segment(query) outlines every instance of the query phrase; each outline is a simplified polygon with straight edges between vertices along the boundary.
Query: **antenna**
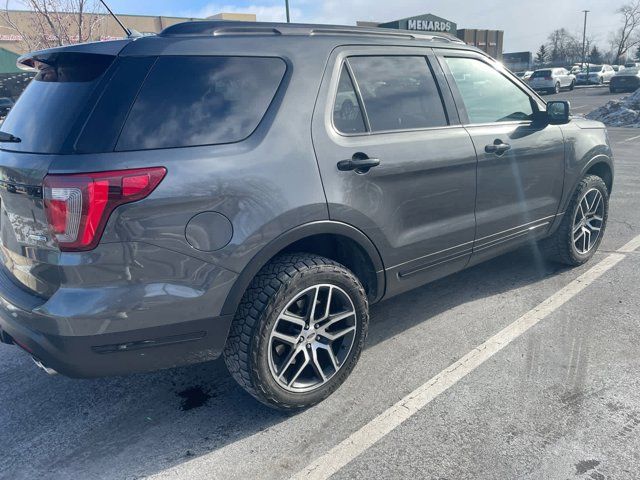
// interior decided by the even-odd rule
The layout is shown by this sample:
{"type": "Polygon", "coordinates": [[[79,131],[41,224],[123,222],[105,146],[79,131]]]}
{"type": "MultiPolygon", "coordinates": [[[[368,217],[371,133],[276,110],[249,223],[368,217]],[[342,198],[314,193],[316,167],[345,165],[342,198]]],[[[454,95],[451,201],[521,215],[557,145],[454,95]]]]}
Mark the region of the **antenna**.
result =
{"type": "Polygon", "coordinates": [[[142,36],[140,33],[134,30],[127,28],[118,17],[117,17],[104,0],[99,0],[103,5],[111,16],[115,19],[119,26],[123,29],[127,36],[128,37],[138,37],[142,36]]]}

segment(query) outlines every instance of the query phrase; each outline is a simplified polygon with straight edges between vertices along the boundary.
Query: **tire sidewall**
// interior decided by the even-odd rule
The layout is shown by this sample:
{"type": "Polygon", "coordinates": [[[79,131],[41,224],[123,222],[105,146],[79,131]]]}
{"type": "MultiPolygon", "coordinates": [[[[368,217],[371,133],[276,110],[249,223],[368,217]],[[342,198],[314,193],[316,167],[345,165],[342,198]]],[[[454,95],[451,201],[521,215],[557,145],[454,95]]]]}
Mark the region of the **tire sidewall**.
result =
{"type": "Polygon", "coordinates": [[[355,366],[363,349],[368,329],[368,304],[363,288],[354,276],[345,268],[339,265],[322,265],[311,267],[294,275],[276,294],[261,315],[260,323],[252,342],[251,361],[253,365],[252,371],[254,375],[253,384],[273,403],[282,405],[288,408],[305,408],[320,402],[336,390],[349,375],[355,366]],[[352,301],[356,312],[356,334],[353,345],[342,367],[326,384],[312,391],[298,393],[286,391],[272,376],[269,365],[269,337],[279,314],[294,297],[306,289],[319,284],[332,284],[342,289],[352,301]]]}

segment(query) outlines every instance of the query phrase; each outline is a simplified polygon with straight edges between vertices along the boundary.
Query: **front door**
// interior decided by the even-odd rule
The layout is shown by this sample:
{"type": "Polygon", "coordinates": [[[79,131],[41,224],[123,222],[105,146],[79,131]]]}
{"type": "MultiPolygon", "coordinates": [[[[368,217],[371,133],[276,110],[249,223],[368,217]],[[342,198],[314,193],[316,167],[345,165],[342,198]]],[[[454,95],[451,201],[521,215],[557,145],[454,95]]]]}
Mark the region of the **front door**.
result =
{"type": "Polygon", "coordinates": [[[477,229],[474,251],[474,262],[496,254],[524,241],[538,238],[546,233],[557,213],[563,188],[565,166],[564,139],[559,126],[541,124],[535,121],[534,109],[545,109],[543,104],[506,71],[483,56],[468,52],[452,52],[442,51],[439,55],[440,62],[447,73],[466,128],[473,140],[478,156],[477,193],[476,211],[477,229]]]}
{"type": "Polygon", "coordinates": [[[313,121],[312,134],[331,219],[353,225],[370,237],[379,249],[385,265],[387,280],[387,297],[465,267],[470,257],[475,233],[476,154],[468,132],[461,126],[443,75],[429,48],[346,47],[334,52],[325,75],[313,121]]]}

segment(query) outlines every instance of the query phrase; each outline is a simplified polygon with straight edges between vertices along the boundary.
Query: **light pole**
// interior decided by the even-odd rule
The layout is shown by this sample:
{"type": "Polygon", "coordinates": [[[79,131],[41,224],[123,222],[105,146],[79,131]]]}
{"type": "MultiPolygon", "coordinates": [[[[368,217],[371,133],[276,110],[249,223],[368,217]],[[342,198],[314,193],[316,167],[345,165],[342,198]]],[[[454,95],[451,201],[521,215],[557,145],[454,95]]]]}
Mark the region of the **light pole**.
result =
{"type": "MultiPolygon", "coordinates": [[[[586,36],[587,16],[590,10],[583,10],[584,14],[584,21],[583,36],[582,57],[582,63],[581,67],[584,68],[585,61],[586,57],[586,53],[585,49],[586,45],[586,36]]],[[[588,66],[587,68],[587,74],[588,72],[588,66]]]]}
{"type": "Polygon", "coordinates": [[[289,23],[290,23],[290,15],[289,4],[289,0],[285,0],[286,14],[286,22],[289,23]]]}

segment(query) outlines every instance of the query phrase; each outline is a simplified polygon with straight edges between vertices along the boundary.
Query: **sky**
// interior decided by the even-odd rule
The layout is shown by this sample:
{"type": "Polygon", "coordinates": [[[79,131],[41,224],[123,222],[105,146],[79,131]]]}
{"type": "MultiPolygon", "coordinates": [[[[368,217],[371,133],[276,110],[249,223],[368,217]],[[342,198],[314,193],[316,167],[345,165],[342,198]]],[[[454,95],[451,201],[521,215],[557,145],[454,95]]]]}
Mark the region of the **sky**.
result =
{"type": "MultiPolygon", "coordinates": [[[[504,51],[536,51],[552,30],[563,27],[581,38],[583,23],[583,10],[590,10],[588,21],[588,34],[601,49],[607,49],[610,35],[620,23],[616,11],[626,0],[415,0],[396,0],[392,1],[366,0],[290,0],[292,22],[324,23],[354,25],[357,20],[384,22],[421,14],[431,13],[457,23],[458,28],[479,28],[505,30],[504,51]]],[[[204,17],[223,12],[239,12],[256,13],[259,21],[281,21],[285,19],[284,0],[226,0],[220,1],[198,0],[106,0],[116,13],[155,15],[170,15],[192,17],[204,17]]]]}

